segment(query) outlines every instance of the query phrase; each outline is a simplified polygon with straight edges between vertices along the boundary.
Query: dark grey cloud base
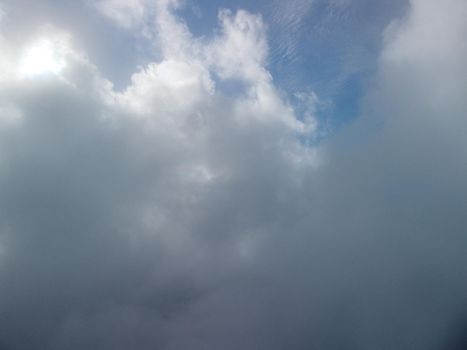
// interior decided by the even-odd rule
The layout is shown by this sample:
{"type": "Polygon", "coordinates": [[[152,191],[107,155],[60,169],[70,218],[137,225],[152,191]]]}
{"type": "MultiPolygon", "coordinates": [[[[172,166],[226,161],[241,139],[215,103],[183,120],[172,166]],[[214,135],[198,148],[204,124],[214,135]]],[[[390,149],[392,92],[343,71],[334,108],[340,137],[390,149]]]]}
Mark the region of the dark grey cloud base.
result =
{"type": "MultiPolygon", "coordinates": [[[[266,122],[259,117],[276,113],[258,108],[265,82],[256,85],[245,78],[248,88],[259,91],[251,110],[246,94],[233,98],[214,92],[214,98],[197,85],[177,87],[184,100],[174,109],[164,106],[159,97],[176,98],[151,84],[147,105],[155,124],[146,123],[118,104],[107,103],[95,68],[77,60],[65,74],[77,84],[51,78],[0,83],[0,350],[157,349],[165,350],[342,349],[454,350],[467,349],[467,103],[465,23],[466,4],[461,0],[443,2],[416,0],[406,16],[386,31],[377,75],[362,104],[362,115],[355,122],[314,149],[318,159],[297,158],[310,150],[297,149],[296,134],[278,120],[266,122]],[[10,105],[21,111],[20,123],[4,123],[11,111],[10,105]],[[437,24],[438,15],[451,19],[437,24]],[[164,119],[175,118],[175,127],[164,119]]],[[[254,19],[240,15],[236,19],[254,29],[254,19]]],[[[220,66],[216,74],[230,74],[228,69],[220,66]]],[[[137,88],[127,93],[139,99],[137,88]]],[[[248,75],[258,71],[247,66],[248,75]]]]}

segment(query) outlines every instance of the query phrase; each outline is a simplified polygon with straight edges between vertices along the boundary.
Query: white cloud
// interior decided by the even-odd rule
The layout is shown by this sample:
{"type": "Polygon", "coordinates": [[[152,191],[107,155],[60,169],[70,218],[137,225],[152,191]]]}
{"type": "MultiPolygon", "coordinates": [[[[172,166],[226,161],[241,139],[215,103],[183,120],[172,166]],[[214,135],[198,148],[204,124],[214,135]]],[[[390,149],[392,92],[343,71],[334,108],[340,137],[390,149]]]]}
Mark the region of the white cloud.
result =
{"type": "Polygon", "coordinates": [[[136,115],[140,116],[152,121],[155,127],[171,128],[171,132],[177,132],[183,125],[187,126],[189,119],[197,118],[196,115],[200,114],[207,102],[211,99],[214,92],[214,84],[207,69],[198,62],[170,60],[150,64],[140,72],[135,74],[132,78],[132,83],[123,94],[119,95],[119,103],[125,106],[136,115]]]}
{"type": "MultiPolygon", "coordinates": [[[[465,89],[467,85],[464,80],[459,79],[465,72],[464,58],[467,57],[467,47],[465,40],[467,33],[467,26],[465,22],[466,10],[465,1],[449,0],[441,7],[436,1],[412,1],[411,15],[404,19],[393,23],[386,32],[386,46],[381,58],[390,82],[389,75],[397,74],[393,78],[406,80],[406,87],[414,86],[414,93],[430,94],[431,98],[423,101],[432,112],[436,112],[445,119],[454,117],[442,113],[442,109],[449,109],[455,106],[464,99],[465,89]]],[[[413,95],[409,91],[408,96],[413,95]]],[[[417,102],[419,97],[415,97],[417,102]]]]}
{"type": "Polygon", "coordinates": [[[213,43],[208,53],[211,61],[216,67],[218,72],[222,78],[238,78],[253,82],[258,81],[263,81],[269,79],[269,74],[264,68],[266,57],[268,53],[268,48],[264,24],[262,18],[241,10],[234,15],[229,10],[222,10],[219,15],[219,19],[222,30],[221,34],[213,43]]]}

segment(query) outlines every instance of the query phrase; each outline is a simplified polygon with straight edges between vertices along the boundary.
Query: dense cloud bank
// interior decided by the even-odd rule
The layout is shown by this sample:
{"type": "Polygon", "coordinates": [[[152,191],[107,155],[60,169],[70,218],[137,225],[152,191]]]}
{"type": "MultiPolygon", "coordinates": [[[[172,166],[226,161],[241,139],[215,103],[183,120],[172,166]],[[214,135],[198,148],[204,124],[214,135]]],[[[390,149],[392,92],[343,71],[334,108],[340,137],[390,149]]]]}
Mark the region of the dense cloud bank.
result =
{"type": "MultiPolygon", "coordinates": [[[[6,35],[0,36],[0,310],[0,350],[59,349],[253,349],[465,349],[467,325],[467,70],[467,3],[462,0],[413,0],[406,16],[393,22],[385,32],[378,72],[362,104],[362,116],[339,133],[312,147],[303,140],[312,139],[317,126],[313,113],[316,95],[303,96],[309,108],[303,113],[296,113],[267,70],[268,48],[265,25],[259,15],[224,10],[219,13],[219,28],[212,38],[195,38],[176,13],[177,1],[98,1],[95,8],[124,28],[141,34],[159,48],[163,58],[136,71],[128,88],[117,92],[83,53],[73,49],[73,37],[49,26],[43,36],[19,43],[6,35]],[[49,47],[55,64],[31,67],[27,62],[27,47],[49,47]]],[[[0,29],[9,14],[5,9],[0,17],[0,29]]]]}

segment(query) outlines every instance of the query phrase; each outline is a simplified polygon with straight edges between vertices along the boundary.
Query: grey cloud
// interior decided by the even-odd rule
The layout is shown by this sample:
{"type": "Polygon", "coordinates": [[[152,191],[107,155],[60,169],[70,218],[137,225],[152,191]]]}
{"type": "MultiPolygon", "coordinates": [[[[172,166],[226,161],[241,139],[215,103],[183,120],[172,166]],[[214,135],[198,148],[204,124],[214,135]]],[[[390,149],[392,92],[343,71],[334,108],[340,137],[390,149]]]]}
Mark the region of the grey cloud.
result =
{"type": "Polygon", "coordinates": [[[419,51],[437,54],[437,41],[421,40],[419,29],[440,11],[453,17],[451,23],[438,27],[437,37],[448,38],[465,29],[459,9],[467,10],[461,0],[442,3],[414,1],[411,13],[388,33],[373,91],[368,93],[360,119],[312,151],[296,142],[297,127],[285,115],[291,111],[265,75],[247,84],[245,93],[232,99],[202,84],[211,66],[194,55],[170,59],[189,61],[190,78],[187,82],[169,74],[183,65],[160,65],[141,71],[127,91],[115,94],[89,62],[73,61],[60,78],[52,77],[9,82],[1,87],[1,101],[7,101],[21,112],[20,122],[0,127],[0,262],[0,349],[218,349],[453,349],[464,347],[467,284],[465,263],[467,191],[465,93],[463,60],[457,59],[442,67],[438,64],[453,56],[466,57],[461,35],[436,56],[419,55],[419,51]],[[158,102],[162,95],[170,103],[161,107],[158,102]],[[200,99],[182,98],[197,92],[200,99]],[[142,112],[130,102],[139,101],[142,112]]]}

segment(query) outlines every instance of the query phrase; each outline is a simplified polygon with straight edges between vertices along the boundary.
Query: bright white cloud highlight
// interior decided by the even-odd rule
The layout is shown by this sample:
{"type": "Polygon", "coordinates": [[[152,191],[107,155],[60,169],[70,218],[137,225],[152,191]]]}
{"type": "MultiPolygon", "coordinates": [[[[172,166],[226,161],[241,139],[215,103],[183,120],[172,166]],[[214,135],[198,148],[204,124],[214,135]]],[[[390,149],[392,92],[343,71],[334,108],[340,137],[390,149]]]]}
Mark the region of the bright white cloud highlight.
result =
{"type": "Polygon", "coordinates": [[[60,73],[66,65],[65,59],[63,55],[63,49],[59,44],[48,39],[42,39],[27,47],[21,59],[19,67],[19,74],[23,77],[32,77],[42,75],[53,74],[55,75],[60,73]]]}

